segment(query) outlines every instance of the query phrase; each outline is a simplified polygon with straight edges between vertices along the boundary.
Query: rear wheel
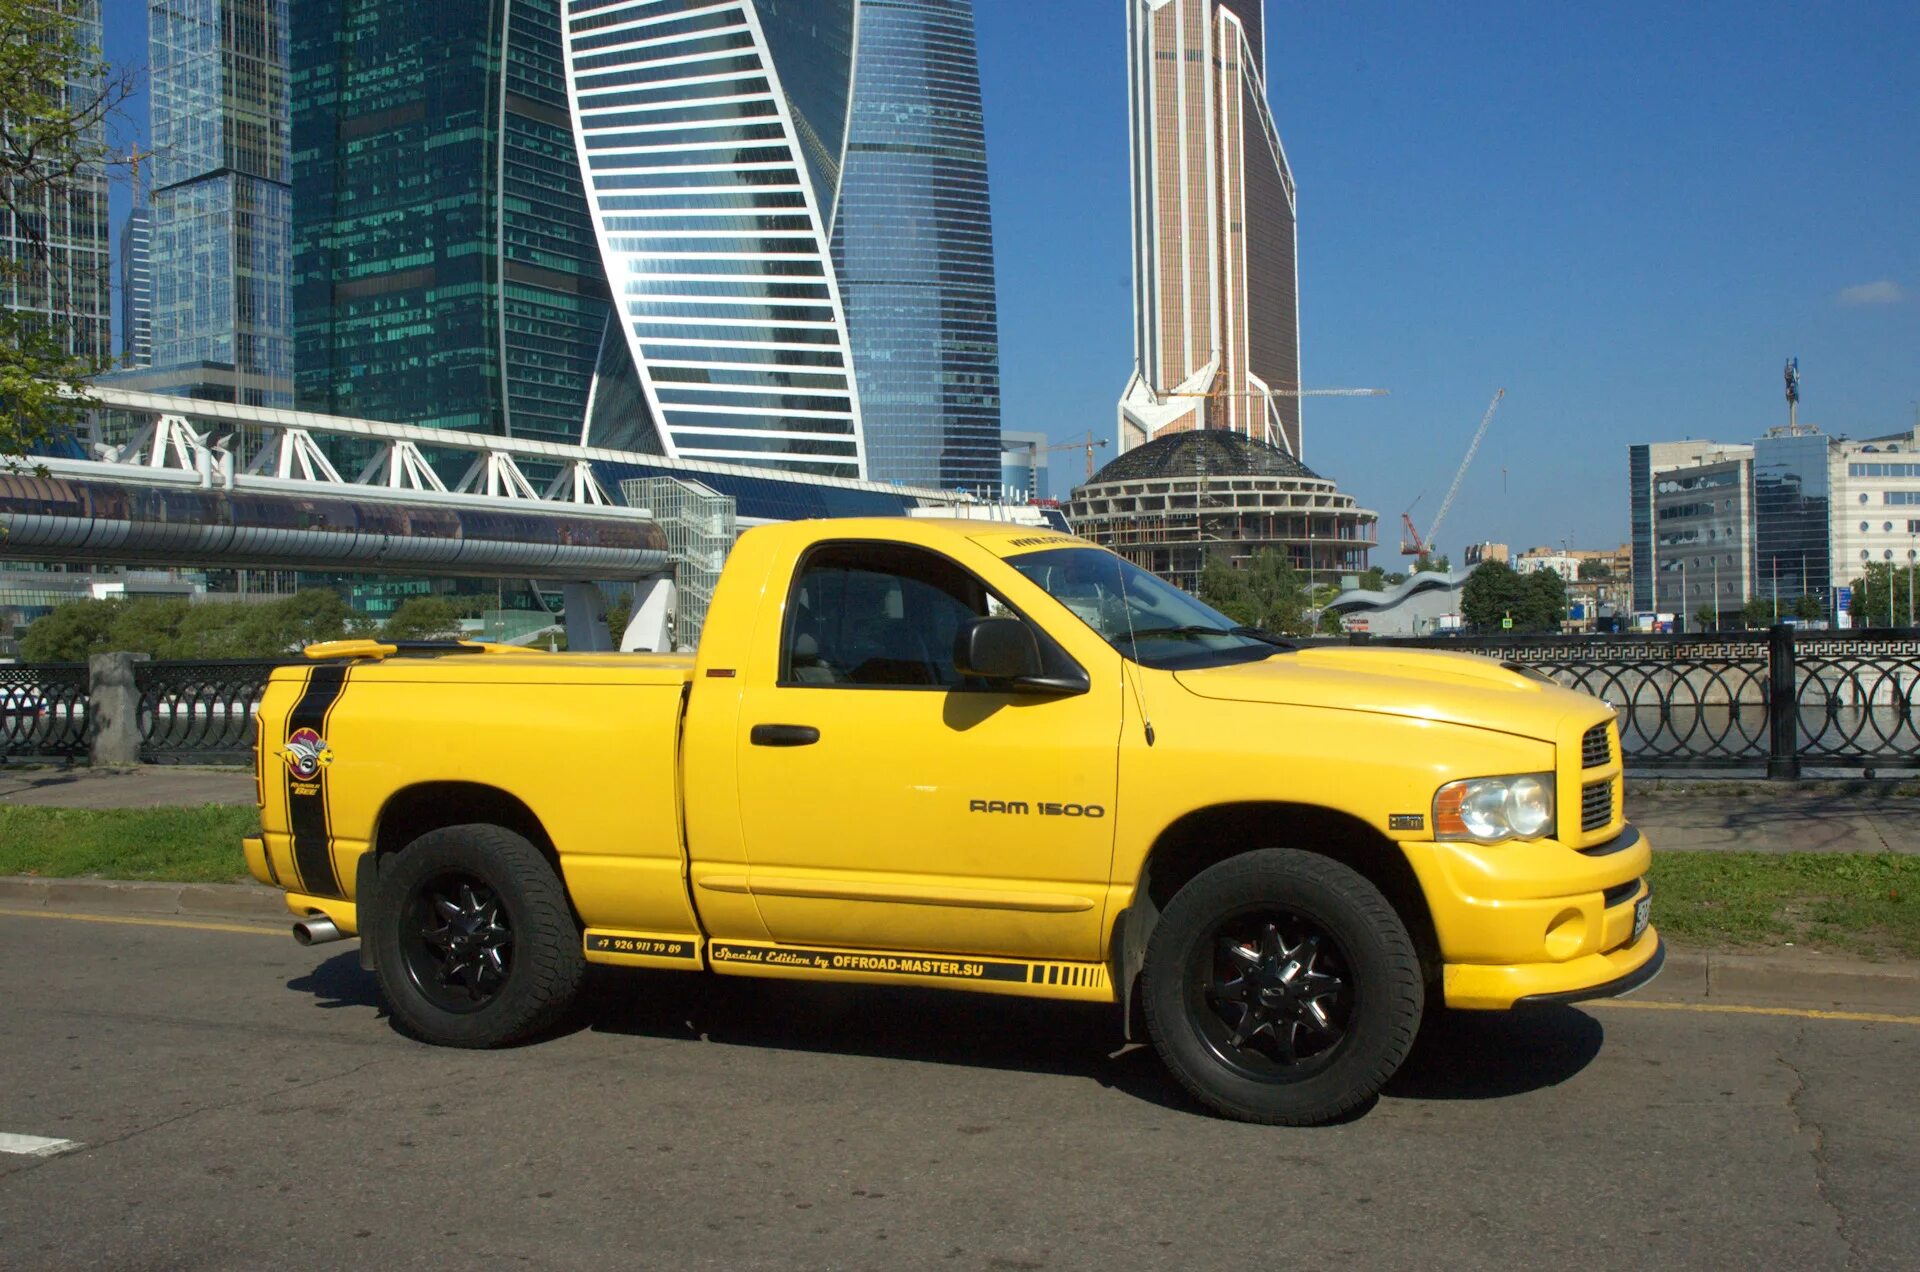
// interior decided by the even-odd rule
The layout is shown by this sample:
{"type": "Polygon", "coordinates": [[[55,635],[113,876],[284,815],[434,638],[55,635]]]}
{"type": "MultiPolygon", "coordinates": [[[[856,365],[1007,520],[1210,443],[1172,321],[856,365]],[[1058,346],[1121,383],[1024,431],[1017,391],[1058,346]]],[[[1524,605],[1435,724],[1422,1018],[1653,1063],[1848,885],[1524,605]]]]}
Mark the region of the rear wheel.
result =
{"type": "Polygon", "coordinates": [[[1355,871],[1321,855],[1291,850],[1265,850],[1234,857],[1201,873],[1172,898],[1151,938],[1144,970],[1143,1002],[1150,1035],[1167,1068],[1200,1100],[1225,1115],[1255,1122],[1307,1125],[1338,1119],[1376,1094],[1404,1060],[1419,1025],[1424,996],[1419,963],[1403,922],[1378,890],[1355,871]]]}
{"type": "Polygon", "coordinates": [[[379,874],[380,895],[372,913],[375,964],[385,998],[397,1022],[410,1034],[437,1045],[485,1049],[518,1041],[555,1024],[575,997],[586,970],[581,939],[561,884],[545,857],[527,839],[495,825],[474,824],[441,828],[412,841],[379,874]]]}

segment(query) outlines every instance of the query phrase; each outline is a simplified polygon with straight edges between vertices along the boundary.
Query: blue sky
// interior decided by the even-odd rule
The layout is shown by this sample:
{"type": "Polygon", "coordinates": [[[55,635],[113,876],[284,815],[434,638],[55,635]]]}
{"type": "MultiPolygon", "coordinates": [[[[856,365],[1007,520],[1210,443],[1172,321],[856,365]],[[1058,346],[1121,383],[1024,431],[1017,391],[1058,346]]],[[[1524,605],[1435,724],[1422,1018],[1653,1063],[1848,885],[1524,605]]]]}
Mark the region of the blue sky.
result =
{"type": "MultiPolygon", "coordinates": [[[[1307,4],[1268,0],[1270,99],[1300,187],[1303,372],[1308,386],[1383,386],[1391,397],[1308,401],[1305,458],[1382,517],[1382,564],[1397,563],[1398,515],[1418,497],[1415,519],[1424,533],[1494,389],[1509,391],[1440,538],[1442,551],[1486,537],[1515,544],[1613,545],[1627,536],[1626,447],[1631,441],[1706,436],[1739,442],[1784,419],[1780,363],[1797,354],[1803,370],[1802,419],[1857,436],[1913,426],[1920,389],[1920,102],[1920,5],[1851,3],[1819,10],[1771,4],[1307,4]]],[[[1131,362],[1123,9],[1118,0],[976,0],[998,253],[1005,428],[1108,437],[1131,362]]],[[[104,0],[108,56],[144,61],[145,0],[104,0]]],[[[1056,453],[1056,494],[1083,472],[1082,458],[1056,453]]]]}

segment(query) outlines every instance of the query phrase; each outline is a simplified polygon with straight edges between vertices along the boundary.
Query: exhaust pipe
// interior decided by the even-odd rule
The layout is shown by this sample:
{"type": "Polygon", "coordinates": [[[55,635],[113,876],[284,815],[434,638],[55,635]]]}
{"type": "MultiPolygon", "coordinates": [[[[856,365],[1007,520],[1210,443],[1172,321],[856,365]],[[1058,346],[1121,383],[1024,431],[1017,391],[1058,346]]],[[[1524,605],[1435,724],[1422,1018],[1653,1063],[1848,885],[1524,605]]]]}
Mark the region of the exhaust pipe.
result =
{"type": "Polygon", "coordinates": [[[312,914],[293,923],[292,935],[300,946],[310,946],[345,939],[347,934],[343,933],[330,918],[323,914],[312,914]]]}

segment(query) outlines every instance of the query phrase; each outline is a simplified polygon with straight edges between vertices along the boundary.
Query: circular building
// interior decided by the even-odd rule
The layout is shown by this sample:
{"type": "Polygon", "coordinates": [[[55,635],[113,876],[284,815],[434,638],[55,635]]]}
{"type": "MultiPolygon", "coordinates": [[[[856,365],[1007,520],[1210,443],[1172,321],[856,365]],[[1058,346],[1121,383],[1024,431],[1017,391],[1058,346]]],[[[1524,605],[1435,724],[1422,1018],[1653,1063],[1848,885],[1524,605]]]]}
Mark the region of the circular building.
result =
{"type": "Polygon", "coordinates": [[[1264,548],[1284,551],[1296,568],[1328,581],[1366,570],[1368,553],[1377,543],[1377,513],[1360,508],[1334,484],[1281,449],[1232,430],[1206,429],[1167,434],[1118,456],[1072,492],[1066,515],[1076,534],[1115,551],[1172,583],[1192,591],[1209,556],[1223,556],[1239,567],[1264,548]]]}

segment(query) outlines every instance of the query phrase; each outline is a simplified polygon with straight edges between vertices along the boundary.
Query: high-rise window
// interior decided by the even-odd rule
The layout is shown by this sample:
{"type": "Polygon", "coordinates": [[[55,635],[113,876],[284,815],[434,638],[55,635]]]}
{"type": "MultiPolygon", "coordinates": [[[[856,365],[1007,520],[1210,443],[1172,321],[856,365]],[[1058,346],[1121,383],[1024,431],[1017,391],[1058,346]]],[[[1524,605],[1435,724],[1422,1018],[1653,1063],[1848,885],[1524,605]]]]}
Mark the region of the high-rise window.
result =
{"type": "Polygon", "coordinates": [[[846,160],[832,242],[861,391],[869,477],[933,487],[994,490],[1001,484],[1001,444],[995,267],[972,0],[868,0],[859,7],[858,51],[846,160]]]}

